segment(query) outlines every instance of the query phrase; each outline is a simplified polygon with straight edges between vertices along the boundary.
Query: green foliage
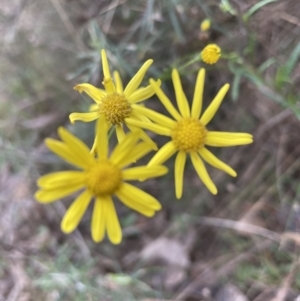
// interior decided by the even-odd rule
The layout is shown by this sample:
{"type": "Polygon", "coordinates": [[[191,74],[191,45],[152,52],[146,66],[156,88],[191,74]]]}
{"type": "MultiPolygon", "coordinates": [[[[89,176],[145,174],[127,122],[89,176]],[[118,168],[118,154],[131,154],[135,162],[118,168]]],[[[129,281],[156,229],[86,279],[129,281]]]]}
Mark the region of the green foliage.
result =
{"type": "Polygon", "coordinates": [[[275,84],[277,89],[280,90],[284,88],[284,85],[289,84],[293,84],[292,80],[291,79],[292,73],[298,62],[300,57],[300,41],[296,46],[292,52],[288,57],[287,61],[278,68],[275,79],[275,84]]]}
{"type": "MultiPolygon", "coordinates": [[[[289,273],[292,267],[292,263],[293,257],[286,251],[277,249],[273,250],[272,257],[266,256],[262,256],[256,257],[250,262],[241,264],[237,269],[234,276],[239,285],[243,288],[246,288],[249,283],[254,280],[259,283],[260,282],[266,285],[271,286],[280,286],[283,280],[289,273]]],[[[299,283],[296,282],[295,288],[299,290],[300,288],[299,283]]],[[[298,271],[294,279],[297,279],[300,274],[298,271]]]]}
{"type": "Polygon", "coordinates": [[[43,260],[43,265],[44,272],[37,277],[36,271],[31,271],[33,279],[34,288],[38,290],[41,294],[52,296],[55,301],[69,300],[72,301],[95,300],[101,300],[105,298],[110,298],[113,300],[124,300],[129,301],[138,300],[142,296],[147,296],[152,297],[158,294],[145,283],[137,279],[134,274],[110,273],[103,275],[97,272],[95,268],[97,265],[95,260],[91,258],[87,260],[83,258],[77,257],[72,248],[66,245],[62,245],[57,251],[56,258],[49,260],[45,260],[41,257],[32,258],[33,262],[43,260]]]}

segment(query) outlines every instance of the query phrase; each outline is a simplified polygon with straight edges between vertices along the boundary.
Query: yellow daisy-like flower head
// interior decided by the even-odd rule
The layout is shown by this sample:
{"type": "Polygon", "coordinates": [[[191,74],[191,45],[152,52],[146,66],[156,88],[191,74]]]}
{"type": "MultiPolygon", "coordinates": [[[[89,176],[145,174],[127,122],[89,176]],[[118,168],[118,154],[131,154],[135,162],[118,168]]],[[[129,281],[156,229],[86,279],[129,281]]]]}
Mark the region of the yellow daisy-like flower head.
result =
{"type": "MultiPolygon", "coordinates": [[[[91,229],[92,237],[95,242],[99,242],[103,240],[106,232],[111,242],[117,244],[121,242],[122,236],[121,228],[118,220],[112,197],[115,194],[120,200],[120,201],[130,208],[139,212],[144,215],[149,217],[153,216],[156,211],[161,209],[161,205],[154,197],[134,186],[125,182],[129,180],[137,180],[141,178],[151,178],[161,176],[167,173],[167,168],[163,166],[145,166],[126,168],[127,165],[135,161],[151,151],[149,144],[142,142],[138,142],[139,138],[139,132],[131,133],[125,136],[121,143],[116,146],[109,157],[108,152],[108,139],[103,139],[97,146],[98,153],[96,158],[90,153],[89,149],[85,144],[62,127],[60,127],[58,133],[62,141],[58,141],[53,139],[46,139],[46,144],[48,148],[68,162],[80,169],[80,171],[67,171],[50,173],[39,178],[37,183],[40,188],[35,194],[35,198],[42,203],[49,203],[69,195],[79,190],[82,190],[79,195],[68,209],[61,223],[62,232],[69,233],[76,229],[80,221],[91,201],[93,197],[95,200],[91,224],[91,229]]],[[[105,119],[100,119],[97,129],[102,137],[107,136],[108,125],[105,119]]]]}
{"type": "MultiPolygon", "coordinates": [[[[110,70],[105,50],[102,50],[101,53],[104,78],[102,83],[104,87],[104,89],[97,88],[90,84],[86,83],[78,84],[73,88],[81,93],[84,92],[88,95],[95,101],[96,105],[91,107],[92,111],[85,113],[74,113],[70,114],[70,121],[73,123],[78,120],[88,122],[104,118],[107,122],[109,126],[116,126],[116,130],[118,141],[121,142],[125,135],[123,128],[124,123],[132,131],[138,130],[131,122],[137,120],[144,122],[149,122],[149,120],[144,116],[136,112],[132,106],[149,98],[154,94],[153,88],[149,85],[146,87],[139,88],[140,85],[148,69],[154,61],[148,59],[124,89],[119,73],[115,70],[114,75],[114,80],[111,76],[110,70]]],[[[141,138],[152,145],[153,149],[157,149],[155,143],[142,131],[140,130],[141,138]]],[[[96,140],[93,149],[95,150],[96,140]]],[[[160,81],[158,81],[158,85],[160,85],[160,81]]]]}
{"type": "Polygon", "coordinates": [[[198,175],[203,182],[212,194],[217,194],[217,189],[206,169],[203,160],[215,167],[235,177],[236,173],[232,168],[217,158],[205,146],[224,147],[248,144],[253,142],[252,135],[245,133],[238,133],[211,131],[207,130],[207,125],[211,121],[219,107],[229,88],[229,84],[225,84],[220,90],[209,106],[200,117],[202,109],[202,101],[205,77],[205,70],[201,69],[198,74],[191,110],[182,86],[178,72],[175,68],[172,72],[172,78],[179,110],[178,112],[171,102],[154,80],[150,79],[150,82],[158,97],[162,103],[174,119],[172,119],[161,114],[149,110],[143,109],[146,116],[156,123],[148,123],[146,128],[158,134],[170,137],[170,141],[163,146],[155,155],[147,166],[155,166],[164,162],[177,152],[175,163],[175,189],[177,198],[181,198],[183,187],[183,175],[187,154],[191,159],[192,163],[198,175]]]}
{"type": "Polygon", "coordinates": [[[221,48],[216,44],[209,44],[202,50],[201,55],[202,60],[206,63],[211,65],[217,63],[221,55],[221,48]]]}

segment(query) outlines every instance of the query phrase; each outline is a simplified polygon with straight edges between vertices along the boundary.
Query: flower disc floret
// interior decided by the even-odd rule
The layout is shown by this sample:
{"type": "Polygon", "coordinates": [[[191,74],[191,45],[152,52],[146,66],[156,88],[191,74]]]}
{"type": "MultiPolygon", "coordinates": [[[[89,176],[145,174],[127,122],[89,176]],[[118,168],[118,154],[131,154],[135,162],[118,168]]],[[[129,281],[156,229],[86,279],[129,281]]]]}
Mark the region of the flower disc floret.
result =
{"type": "Polygon", "coordinates": [[[198,120],[194,118],[185,118],[178,122],[172,131],[171,137],[174,144],[177,149],[186,152],[191,152],[196,151],[203,147],[205,143],[206,135],[207,131],[204,125],[198,120]]]}
{"type": "Polygon", "coordinates": [[[96,196],[105,196],[114,194],[120,186],[122,181],[122,174],[119,168],[114,165],[110,162],[106,160],[101,160],[96,164],[88,169],[87,168],[86,175],[86,185],[92,194],[96,196]]]}
{"type": "Polygon", "coordinates": [[[104,115],[109,124],[114,125],[120,124],[125,121],[124,120],[130,116],[132,109],[131,105],[127,99],[126,100],[125,96],[117,93],[112,93],[114,94],[107,94],[102,100],[100,104],[99,102],[99,113],[104,115]]]}

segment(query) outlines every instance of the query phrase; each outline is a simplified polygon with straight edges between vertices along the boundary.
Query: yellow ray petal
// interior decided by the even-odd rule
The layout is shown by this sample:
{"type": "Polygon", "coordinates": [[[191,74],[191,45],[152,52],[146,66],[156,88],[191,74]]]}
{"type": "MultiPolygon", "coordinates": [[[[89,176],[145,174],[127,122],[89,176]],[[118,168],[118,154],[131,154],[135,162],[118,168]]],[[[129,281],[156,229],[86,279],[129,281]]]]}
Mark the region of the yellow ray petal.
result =
{"type": "Polygon", "coordinates": [[[196,152],[191,152],[190,154],[192,162],[193,165],[198,175],[202,181],[211,193],[215,195],[216,193],[217,195],[217,189],[215,185],[211,179],[205,167],[203,162],[199,156],[196,152]]]}
{"type": "Polygon", "coordinates": [[[182,118],[179,113],[175,108],[169,99],[161,89],[152,78],[149,81],[155,92],[158,97],[167,110],[173,117],[175,120],[180,121],[182,118]]]}
{"type": "Polygon", "coordinates": [[[99,120],[97,129],[96,130],[96,137],[95,139],[97,144],[96,148],[98,153],[98,157],[101,161],[101,159],[106,159],[108,156],[108,151],[109,147],[108,143],[109,143],[107,135],[108,129],[108,125],[106,120],[102,115],[99,120]]]}
{"type": "Polygon", "coordinates": [[[117,125],[115,126],[117,138],[119,144],[125,137],[125,133],[123,129],[123,126],[121,125],[117,125]]]}
{"type": "Polygon", "coordinates": [[[118,71],[114,71],[113,74],[116,85],[116,92],[120,94],[123,94],[123,85],[120,75],[118,71]]]}
{"type": "Polygon", "coordinates": [[[107,94],[111,94],[115,92],[116,90],[113,80],[111,76],[108,62],[106,53],[104,49],[101,52],[102,61],[102,65],[104,77],[102,84],[103,84],[107,93],[107,94]]]}
{"type": "Polygon", "coordinates": [[[186,153],[182,151],[179,151],[176,157],[175,164],[175,186],[176,198],[179,199],[181,198],[183,189],[183,180],[184,170],[186,159],[186,153]]]}
{"type": "Polygon", "coordinates": [[[106,52],[103,48],[101,51],[101,53],[102,65],[104,77],[107,78],[111,78],[110,70],[108,61],[106,52]]]}
{"type": "Polygon", "coordinates": [[[89,111],[92,112],[94,111],[98,111],[99,107],[98,104],[93,104],[89,106],[89,111]]]}
{"type": "Polygon", "coordinates": [[[122,189],[128,193],[128,195],[132,196],[132,198],[143,205],[156,211],[160,210],[162,207],[158,200],[151,195],[140,189],[132,185],[127,183],[123,183],[122,185],[122,189]]]}
{"type": "MultiPolygon", "coordinates": [[[[132,104],[138,103],[143,101],[149,98],[155,94],[155,92],[150,84],[146,87],[143,87],[138,89],[134,92],[128,97],[128,101],[132,104]]],[[[159,80],[156,81],[157,85],[161,86],[161,81],[159,80]]]]}
{"type": "Polygon", "coordinates": [[[72,151],[65,143],[55,140],[51,138],[46,138],[45,141],[46,146],[54,153],[65,160],[67,162],[75,166],[80,168],[85,169],[88,167],[87,161],[86,160],[82,160],[81,157],[77,157],[72,151]]]}
{"type": "MultiPolygon", "coordinates": [[[[148,123],[152,123],[152,122],[149,118],[142,114],[140,114],[133,109],[131,113],[131,117],[132,115],[136,120],[148,123]]],[[[142,107],[144,105],[140,104],[136,106],[142,107]]],[[[135,106],[133,103],[132,107],[133,108],[134,108],[133,106],[135,106]]]]}
{"type": "Polygon", "coordinates": [[[184,92],[182,86],[179,74],[177,70],[178,69],[173,69],[172,72],[172,79],[176,96],[177,104],[180,112],[183,117],[190,117],[190,109],[188,101],[184,92]]]}
{"type": "Polygon", "coordinates": [[[211,120],[214,116],[219,107],[223,100],[226,94],[229,89],[230,85],[229,84],[225,84],[219,91],[216,96],[213,100],[209,106],[205,111],[200,119],[201,122],[205,125],[207,125],[211,120]]]}
{"type": "Polygon", "coordinates": [[[122,168],[136,161],[144,156],[149,153],[152,149],[152,147],[148,144],[143,142],[138,144],[137,144],[127,156],[123,158],[123,160],[118,164],[119,168],[122,168]]]}
{"type": "Polygon", "coordinates": [[[115,208],[115,207],[111,198],[112,197],[106,197],[104,201],[103,199],[103,204],[105,208],[106,216],[105,220],[106,222],[106,228],[109,240],[114,244],[118,244],[121,242],[122,238],[122,232],[115,208]]]}
{"type": "Polygon", "coordinates": [[[84,92],[93,99],[96,103],[100,103],[103,97],[104,97],[108,94],[105,91],[105,90],[97,88],[90,84],[86,83],[82,83],[75,86],[73,89],[81,93],[84,92]]]}
{"type": "Polygon", "coordinates": [[[153,150],[157,150],[158,149],[156,143],[142,130],[137,127],[131,125],[127,125],[127,126],[130,130],[130,131],[134,132],[139,131],[139,135],[140,139],[144,141],[146,143],[150,145],[153,150]]]}
{"type": "Polygon", "coordinates": [[[58,132],[58,134],[63,141],[64,141],[75,156],[83,162],[86,162],[86,167],[94,163],[94,159],[90,152],[89,148],[79,139],[73,135],[63,127],[59,127],[58,132]]]}
{"type": "Polygon", "coordinates": [[[95,136],[94,140],[93,145],[90,152],[93,156],[95,156],[97,152],[96,147],[97,149],[98,140],[97,133],[99,125],[100,119],[102,118],[98,118],[95,123],[95,136]]]}
{"type": "Polygon", "coordinates": [[[70,121],[73,125],[76,121],[90,122],[95,120],[99,117],[99,113],[98,110],[96,111],[84,113],[71,113],[69,116],[70,121]]]}
{"type": "Polygon", "coordinates": [[[116,93],[116,89],[113,81],[112,78],[104,77],[103,81],[102,82],[103,86],[104,85],[106,93],[110,95],[114,93],[116,93]]]}
{"type": "Polygon", "coordinates": [[[251,135],[247,133],[236,133],[222,132],[218,132],[208,131],[205,143],[206,145],[218,147],[224,147],[242,145],[249,144],[253,142],[252,135],[251,135]]]}
{"type": "Polygon", "coordinates": [[[112,161],[115,165],[119,166],[119,164],[122,164],[123,159],[127,157],[130,153],[139,139],[139,132],[132,132],[128,134],[127,134],[123,141],[116,146],[112,152],[110,157],[110,161],[112,161]]]}
{"type": "Polygon", "coordinates": [[[82,181],[82,183],[71,184],[67,186],[53,189],[42,190],[44,189],[38,190],[35,194],[35,198],[38,202],[43,203],[49,203],[55,201],[72,194],[73,193],[78,190],[79,190],[85,186],[85,185],[82,181]]]}
{"type": "Polygon", "coordinates": [[[146,116],[153,121],[159,124],[160,125],[173,129],[176,124],[177,124],[176,121],[175,121],[168,117],[163,115],[163,114],[158,113],[153,110],[143,107],[139,105],[132,105],[132,108],[138,113],[146,116]]]}
{"type": "Polygon", "coordinates": [[[155,198],[149,194],[138,188],[130,184],[123,182],[120,188],[116,193],[117,196],[122,198],[123,199],[127,199],[127,201],[132,203],[132,207],[136,204],[138,204],[152,210],[157,211],[161,209],[161,205],[156,198],[155,198]]]}
{"type": "Polygon", "coordinates": [[[158,165],[162,164],[170,158],[177,150],[175,147],[173,142],[171,141],[167,143],[154,155],[154,156],[147,165],[150,166],[158,165]]]}
{"type": "Polygon", "coordinates": [[[84,214],[91,200],[92,196],[88,190],[86,190],[81,194],[80,194],[67,210],[62,220],[61,225],[61,230],[65,233],[70,233],[76,229],[84,214]]]}
{"type": "Polygon", "coordinates": [[[216,168],[217,168],[224,171],[225,172],[234,177],[238,176],[237,175],[236,173],[230,166],[223,162],[219,159],[207,149],[205,148],[201,148],[199,151],[200,156],[208,163],[216,168]]]}
{"type": "Polygon", "coordinates": [[[244,138],[253,140],[253,136],[251,134],[242,132],[233,132],[215,131],[209,131],[209,136],[219,138],[229,139],[244,138]]]}
{"type": "Polygon", "coordinates": [[[145,205],[140,201],[135,198],[129,193],[126,190],[126,186],[122,185],[121,187],[116,193],[117,196],[123,204],[132,209],[148,217],[152,217],[155,213],[154,209],[152,209],[149,207],[145,205]]]}
{"type": "Polygon", "coordinates": [[[137,180],[141,178],[146,179],[163,176],[164,175],[168,172],[168,168],[164,166],[143,166],[135,167],[124,170],[123,169],[122,176],[123,180],[137,180]]]}
{"type": "Polygon", "coordinates": [[[92,239],[96,242],[100,242],[103,240],[105,233],[105,225],[106,221],[105,220],[106,214],[104,204],[104,200],[100,198],[96,198],[94,205],[92,216],[91,227],[92,239]]]}
{"type": "Polygon", "coordinates": [[[198,74],[195,87],[194,95],[193,99],[191,116],[194,118],[199,119],[201,113],[203,101],[203,95],[205,79],[205,69],[203,68],[201,68],[198,73],[198,74]]]}
{"type": "Polygon", "coordinates": [[[45,189],[49,189],[67,186],[70,184],[74,184],[83,182],[84,180],[85,173],[81,171],[64,171],[60,172],[56,172],[50,173],[40,177],[37,181],[37,185],[42,188],[45,189]]]}
{"type": "Polygon", "coordinates": [[[136,91],[143,79],[145,75],[145,74],[153,62],[153,60],[151,59],[146,61],[135,75],[130,81],[126,87],[124,91],[124,94],[127,99],[129,99],[132,94],[136,91]]]}
{"type": "Polygon", "coordinates": [[[168,128],[161,125],[156,124],[152,123],[139,121],[133,118],[126,118],[126,124],[142,128],[147,129],[151,131],[160,135],[166,136],[170,136],[171,134],[171,130],[168,128]]]}

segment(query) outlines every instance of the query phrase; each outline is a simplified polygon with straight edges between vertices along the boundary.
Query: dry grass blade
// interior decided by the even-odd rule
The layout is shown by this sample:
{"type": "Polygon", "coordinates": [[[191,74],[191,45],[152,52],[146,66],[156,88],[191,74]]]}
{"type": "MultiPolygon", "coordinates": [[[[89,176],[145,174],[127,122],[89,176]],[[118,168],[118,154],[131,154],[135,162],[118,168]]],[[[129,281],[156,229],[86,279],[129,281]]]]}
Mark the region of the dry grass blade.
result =
{"type": "Polygon", "coordinates": [[[17,257],[18,260],[13,263],[13,262],[10,263],[10,267],[11,273],[13,277],[14,285],[12,289],[7,297],[6,301],[12,301],[21,300],[21,299],[25,301],[29,300],[29,296],[26,298],[24,290],[27,289],[30,283],[30,280],[27,274],[24,269],[24,265],[21,261],[18,255],[17,257]]]}
{"type": "Polygon", "coordinates": [[[280,18],[297,26],[300,26],[300,19],[285,12],[282,12],[280,16],[280,18]]]}
{"type": "Polygon", "coordinates": [[[79,50],[84,51],[86,48],[81,39],[77,36],[77,32],[76,29],[69,18],[62,6],[59,0],[50,0],[53,6],[56,10],[61,19],[69,33],[72,37],[79,50]]]}
{"type": "Polygon", "coordinates": [[[284,232],[282,235],[282,243],[283,243],[288,240],[292,240],[293,242],[299,246],[300,246],[300,234],[297,232],[284,232]]]}
{"type": "Polygon", "coordinates": [[[277,233],[267,229],[258,226],[243,222],[223,219],[219,218],[203,217],[197,220],[197,223],[204,225],[207,225],[216,227],[220,227],[230,229],[232,229],[236,231],[248,234],[252,234],[261,236],[277,242],[281,242],[281,235],[277,233]]]}

